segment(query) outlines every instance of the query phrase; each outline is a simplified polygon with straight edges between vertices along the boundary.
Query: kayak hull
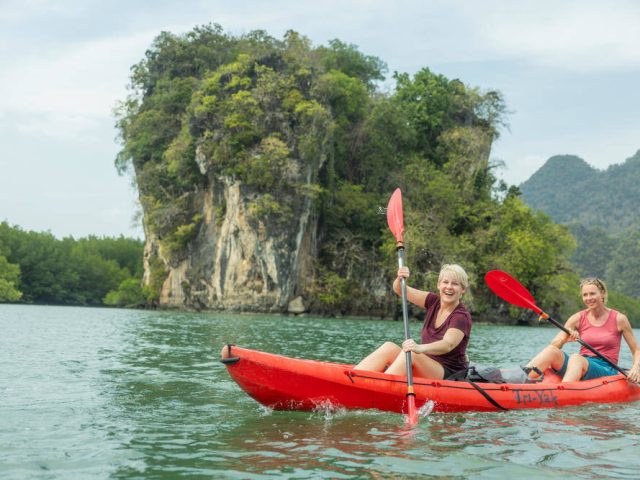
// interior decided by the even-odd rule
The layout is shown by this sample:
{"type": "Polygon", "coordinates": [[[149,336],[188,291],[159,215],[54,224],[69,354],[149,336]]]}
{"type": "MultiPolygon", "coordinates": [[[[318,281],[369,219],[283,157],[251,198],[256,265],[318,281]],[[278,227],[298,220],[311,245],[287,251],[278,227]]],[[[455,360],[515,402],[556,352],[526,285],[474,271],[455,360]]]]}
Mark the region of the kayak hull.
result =
{"type": "MultiPolygon", "coordinates": [[[[407,386],[406,377],[374,372],[355,370],[352,365],[292,358],[234,346],[225,348],[222,361],[233,379],[245,392],[261,404],[277,410],[315,410],[323,408],[372,409],[406,414],[406,402],[407,386]]],[[[414,377],[415,404],[419,408],[431,400],[433,412],[498,411],[515,409],[554,408],[592,403],[620,403],[640,400],[640,388],[637,384],[629,383],[622,374],[584,381],[564,383],[550,371],[546,371],[544,382],[523,384],[476,383],[464,381],[438,380],[414,377]]]]}

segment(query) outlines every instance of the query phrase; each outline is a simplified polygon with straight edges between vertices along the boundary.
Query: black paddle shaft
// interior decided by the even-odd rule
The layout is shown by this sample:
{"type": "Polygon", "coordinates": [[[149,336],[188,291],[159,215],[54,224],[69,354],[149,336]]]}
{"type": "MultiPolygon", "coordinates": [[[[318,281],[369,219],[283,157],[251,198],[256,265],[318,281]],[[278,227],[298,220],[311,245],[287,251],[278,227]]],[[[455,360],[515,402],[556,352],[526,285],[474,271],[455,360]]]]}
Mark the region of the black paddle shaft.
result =
{"type": "MultiPolygon", "coordinates": [[[[584,342],[578,338],[577,341],[583,346],[595,354],[600,358],[604,360],[621,373],[626,377],[626,372],[617,365],[610,360],[588,344],[584,342]]],[[[570,335],[572,333],[561,324],[549,316],[547,314],[546,319],[548,320],[567,334],[570,335]]]]}
{"type": "MultiPolygon", "coordinates": [[[[401,285],[402,305],[403,313],[404,335],[404,339],[406,340],[410,338],[408,312],[406,286],[406,279],[401,276],[401,285]]],[[[406,360],[407,382],[409,387],[413,386],[411,355],[410,351],[406,353],[406,360]]],[[[404,266],[404,246],[397,246],[398,262],[400,269],[404,266]]]]}

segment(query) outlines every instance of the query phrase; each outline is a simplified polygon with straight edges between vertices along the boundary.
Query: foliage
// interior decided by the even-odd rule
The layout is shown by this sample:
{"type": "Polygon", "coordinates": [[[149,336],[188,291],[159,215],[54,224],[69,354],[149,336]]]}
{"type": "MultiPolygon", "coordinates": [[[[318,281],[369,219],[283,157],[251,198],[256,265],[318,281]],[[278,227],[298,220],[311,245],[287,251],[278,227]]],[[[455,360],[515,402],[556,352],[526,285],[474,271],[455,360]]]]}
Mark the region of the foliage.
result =
{"type": "Polygon", "coordinates": [[[253,219],[260,221],[266,218],[277,218],[279,222],[286,222],[291,220],[293,215],[292,211],[288,206],[284,206],[279,202],[270,194],[266,193],[255,200],[249,203],[248,208],[249,213],[253,219]]]}
{"type": "Polygon", "coordinates": [[[168,234],[163,240],[161,244],[162,254],[170,258],[177,256],[177,253],[182,251],[193,239],[197,234],[199,228],[202,221],[202,214],[196,214],[192,217],[190,222],[179,226],[173,231],[168,234]]]}
{"type": "Polygon", "coordinates": [[[147,305],[156,305],[160,295],[160,291],[163,284],[167,277],[168,272],[165,263],[156,255],[152,255],[149,260],[149,281],[143,288],[143,292],[145,296],[147,305]]]}
{"type": "Polygon", "coordinates": [[[340,309],[349,301],[351,294],[348,280],[334,272],[328,271],[323,271],[319,277],[319,285],[317,299],[323,304],[333,309],[331,310],[340,309]]]}
{"type": "Polygon", "coordinates": [[[614,252],[618,243],[615,237],[601,227],[595,227],[572,222],[567,225],[578,242],[578,247],[571,258],[571,262],[575,265],[578,272],[582,277],[596,277],[604,279],[606,274],[607,266],[611,261],[614,252]]]}
{"type": "Polygon", "coordinates": [[[146,303],[146,296],[141,283],[140,279],[134,278],[129,278],[122,281],[116,290],[112,290],[108,292],[103,301],[105,305],[106,305],[130,308],[137,307],[143,307],[146,303]]]}
{"type": "Polygon", "coordinates": [[[337,39],[333,39],[329,43],[328,47],[319,47],[318,50],[322,57],[324,66],[327,71],[333,70],[343,72],[348,76],[352,78],[357,79],[367,86],[369,90],[373,90],[375,86],[374,80],[384,80],[384,74],[387,69],[386,64],[377,57],[364,55],[358,51],[357,45],[347,44],[337,39]]]}
{"type": "Polygon", "coordinates": [[[100,305],[104,297],[109,291],[117,288],[120,282],[126,279],[130,275],[115,260],[106,258],[85,244],[77,243],[70,239],[63,239],[63,243],[71,244],[65,247],[67,254],[67,261],[74,265],[73,270],[76,281],[69,300],[75,304],[100,305]]]}
{"type": "Polygon", "coordinates": [[[567,259],[575,247],[575,241],[566,228],[553,223],[547,215],[539,212],[533,212],[516,197],[506,197],[501,213],[500,222],[488,232],[488,247],[499,255],[494,254],[491,263],[497,268],[507,271],[527,287],[534,297],[543,299],[546,310],[564,315],[570,315],[573,302],[566,304],[566,299],[577,283],[577,279],[567,259]]]}
{"type": "Polygon", "coordinates": [[[385,224],[384,219],[376,209],[382,203],[380,198],[374,193],[365,191],[363,185],[355,185],[344,181],[339,184],[334,196],[331,211],[326,217],[325,232],[328,237],[334,237],[345,231],[355,232],[365,245],[372,246],[379,242],[382,228],[385,224]]]}
{"type": "Polygon", "coordinates": [[[629,231],[627,234],[619,238],[617,244],[612,252],[611,259],[607,264],[604,277],[608,282],[608,286],[612,289],[633,297],[640,297],[640,229],[629,231]]]}
{"type": "Polygon", "coordinates": [[[119,284],[126,279],[133,278],[140,280],[142,276],[142,241],[123,237],[113,238],[99,238],[92,236],[76,240],[70,237],[59,240],[49,233],[26,231],[4,222],[0,224],[0,245],[4,246],[6,257],[0,257],[0,281],[7,280],[22,296],[13,294],[11,301],[21,300],[30,303],[41,303],[87,305],[101,305],[104,298],[110,290],[117,289],[119,284]]]}
{"type": "Polygon", "coordinates": [[[630,297],[615,291],[610,291],[607,300],[607,306],[625,314],[628,318],[633,327],[638,328],[640,327],[640,302],[630,297]]]}
{"type": "Polygon", "coordinates": [[[22,292],[17,289],[16,286],[19,282],[20,274],[20,265],[10,264],[4,256],[0,255],[0,303],[5,302],[17,302],[22,296],[22,292]]]}
{"type": "Polygon", "coordinates": [[[458,80],[450,80],[442,75],[432,73],[428,68],[424,68],[412,77],[405,73],[394,75],[397,83],[396,98],[408,114],[410,123],[416,134],[417,150],[440,166],[446,163],[446,149],[438,151],[440,144],[440,136],[454,127],[479,127],[486,130],[489,135],[496,135],[506,110],[502,96],[497,92],[493,91],[482,94],[477,90],[468,88],[458,80]]]}
{"type": "Polygon", "coordinates": [[[76,243],[87,251],[94,252],[104,259],[112,260],[116,262],[118,267],[126,269],[128,274],[133,277],[141,278],[143,274],[142,249],[142,242],[138,239],[128,238],[121,235],[118,237],[98,237],[91,235],[90,236],[78,239],[76,243]]]}

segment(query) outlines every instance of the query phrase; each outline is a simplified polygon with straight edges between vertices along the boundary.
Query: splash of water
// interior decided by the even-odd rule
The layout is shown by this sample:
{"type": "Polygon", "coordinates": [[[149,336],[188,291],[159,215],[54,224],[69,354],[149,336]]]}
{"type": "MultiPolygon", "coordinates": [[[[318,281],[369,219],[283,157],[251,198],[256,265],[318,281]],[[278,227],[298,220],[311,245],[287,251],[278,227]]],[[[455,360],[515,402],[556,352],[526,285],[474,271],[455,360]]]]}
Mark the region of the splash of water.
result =
{"type": "Polygon", "coordinates": [[[258,405],[258,412],[260,417],[264,417],[272,415],[274,411],[272,408],[259,404],[258,405]]]}
{"type": "Polygon", "coordinates": [[[317,402],[314,402],[314,406],[313,410],[314,414],[319,414],[323,416],[326,421],[329,421],[336,416],[341,416],[346,414],[347,410],[343,407],[336,405],[329,400],[325,399],[317,402]]]}
{"type": "Polygon", "coordinates": [[[435,405],[433,401],[429,400],[422,406],[418,409],[418,414],[420,418],[425,418],[430,415],[431,411],[432,412],[435,405]]]}

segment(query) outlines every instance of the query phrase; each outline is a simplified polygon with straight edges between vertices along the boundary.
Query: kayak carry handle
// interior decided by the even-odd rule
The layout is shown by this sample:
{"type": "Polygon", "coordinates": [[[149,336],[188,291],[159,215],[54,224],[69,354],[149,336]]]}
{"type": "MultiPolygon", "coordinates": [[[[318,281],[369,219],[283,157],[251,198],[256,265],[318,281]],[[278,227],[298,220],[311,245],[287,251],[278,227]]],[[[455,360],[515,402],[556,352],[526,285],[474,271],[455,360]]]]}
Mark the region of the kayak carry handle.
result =
{"type": "Polygon", "coordinates": [[[240,357],[232,357],[231,354],[231,347],[235,345],[229,343],[225,346],[227,346],[227,357],[220,359],[221,363],[226,364],[233,364],[237,363],[240,359],[240,357]]]}

